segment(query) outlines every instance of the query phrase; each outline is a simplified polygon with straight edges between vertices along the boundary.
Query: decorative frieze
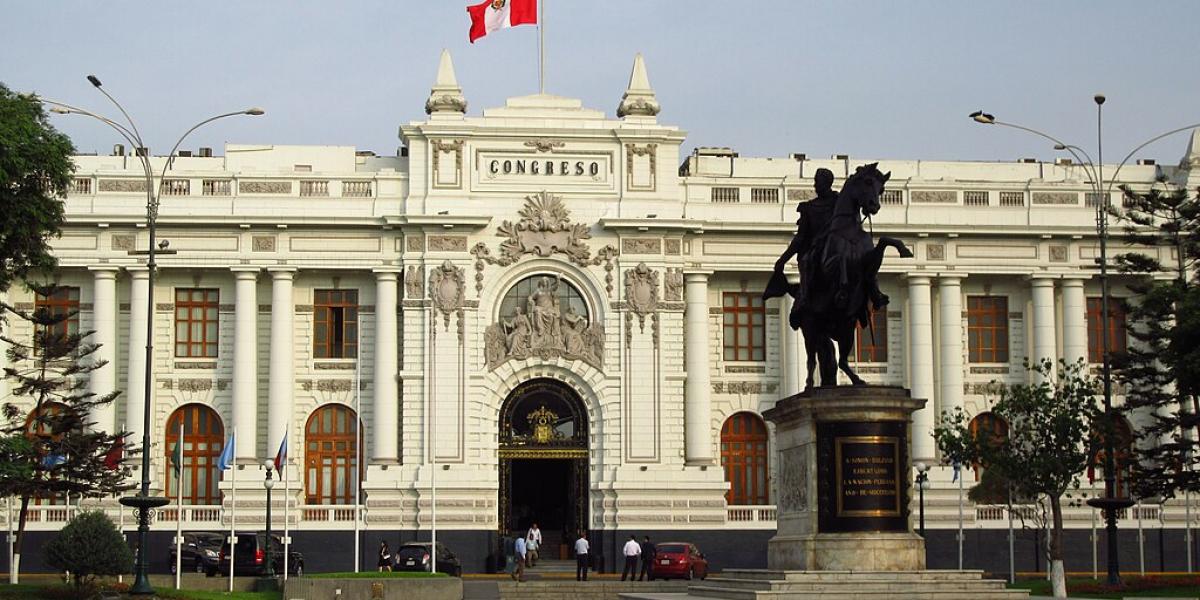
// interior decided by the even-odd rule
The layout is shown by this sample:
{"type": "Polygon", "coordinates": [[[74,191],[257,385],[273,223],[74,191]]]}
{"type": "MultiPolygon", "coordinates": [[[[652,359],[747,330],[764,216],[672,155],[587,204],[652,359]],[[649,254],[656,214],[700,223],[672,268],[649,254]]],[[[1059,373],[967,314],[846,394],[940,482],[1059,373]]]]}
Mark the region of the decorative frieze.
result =
{"type": "Polygon", "coordinates": [[[1078,205],[1078,194],[1073,192],[1034,192],[1032,195],[1032,204],[1037,205],[1078,205]]]}
{"type": "Polygon", "coordinates": [[[957,192],[949,190],[939,191],[919,190],[910,192],[910,202],[913,204],[957,204],[957,192]]]}
{"type": "Polygon", "coordinates": [[[713,393],[746,394],[772,394],[776,392],[778,388],[778,384],[773,382],[749,381],[712,381],[711,385],[713,393]]]}
{"type": "Polygon", "coordinates": [[[404,276],[405,292],[405,298],[412,300],[424,298],[423,269],[418,266],[408,266],[404,276]]]}
{"type": "Polygon", "coordinates": [[[565,143],[561,141],[544,139],[541,138],[537,139],[524,141],[524,146],[536,149],[538,153],[551,152],[555,149],[565,147],[565,143]]]}
{"type": "Polygon", "coordinates": [[[1069,260],[1068,255],[1068,247],[1064,245],[1051,245],[1049,248],[1049,258],[1051,262],[1066,262],[1069,260]]]}
{"type": "Polygon", "coordinates": [[[766,372],[766,367],[762,365],[727,365],[723,368],[725,373],[745,374],[749,373],[752,374],[762,374],[766,372]]]}
{"type": "Polygon", "coordinates": [[[178,361],[174,363],[174,369],[179,370],[213,370],[217,368],[217,361],[178,361]]]}
{"type": "Polygon", "coordinates": [[[971,366],[969,370],[971,374],[1007,375],[1010,371],[1009,367],[1005,366],[994,367],[988,366],[971,366]]]}
{"type": "Polygon", "coordinates": [[[926,259],[933,261],[940,261],[945,259],[945,246],[942,244],[926,244],[926,259]]]}
{"type": "Polygon", "coordinates": [[[104,192],[146,193],[146,183],[145,179],[100,179],[98,183],[98,191],[104,192]]]}
{"type": "Polygon", "coordinates": [[[671,302],[680,302],[683,300],[684,288],[684,280],[682,268],[668,268],[665,273],[664,282],[664,300],[671,302]]]}
{"type": "Polygon", "coordinates": [[[239,181],[238,185],[240,194],[290,194],[292,191],[292,181],[239,181]]]}
{"type": "Polygon", "coordinates": [[[662,240],[659,238],[624,238],[622,241],[621,251],[625,254],[662,254],[661,244],[662,240]]]}
{"type": "Polygon", "coordinates": [[[434,235],[428,237],[428,250],[433,251],[460,252],[467,252],[467,237],[454,235],[434,235]]]}
{"type": "Polygon", "coordinates": [[[113,250],[124,251],[130,251],[135,250],[136,241],[136,237],[133,235],[118,234],[111,237],[111,247],[113,250]]]}
{"type": "Polygon", "coordinates": [[[356,361],[346,362],[339,361],[337,362],[322,362],[318,361],[313,364],[315,370],[354,370],[356,367],[356,361]]]}
{"type": "Polygon", "coordinates": [[[413,235],[411,236],[407,236],[406,240],[406,248],[408,252],[424,252],[424,239],[418,235],[413,235]]]}
{"type": "Polygon", "coordinates": [[[274,252],[276,249],[276,236],[252,236],[252,252],[274,252]]]}
{"type": "Polygon", "coordinates": [[[682,240],[678,238],[666,238],[664,241],[664,254],[669,255],[680,255],[681,253],[682,240]]]}

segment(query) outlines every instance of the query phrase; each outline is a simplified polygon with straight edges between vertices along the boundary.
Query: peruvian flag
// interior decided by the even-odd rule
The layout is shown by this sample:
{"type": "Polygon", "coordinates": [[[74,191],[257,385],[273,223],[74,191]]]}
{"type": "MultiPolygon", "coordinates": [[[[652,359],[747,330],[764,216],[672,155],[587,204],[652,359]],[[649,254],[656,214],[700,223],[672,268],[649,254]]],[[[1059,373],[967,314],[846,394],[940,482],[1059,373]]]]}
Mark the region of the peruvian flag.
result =
{"type": "Polygon", "coordinates": [[[483,36],[499,29],[528,24],[537,25],[537,0],[486,0],[478,4],[466,7],[472,22],[469,34],[471,44],[483,36]]]}

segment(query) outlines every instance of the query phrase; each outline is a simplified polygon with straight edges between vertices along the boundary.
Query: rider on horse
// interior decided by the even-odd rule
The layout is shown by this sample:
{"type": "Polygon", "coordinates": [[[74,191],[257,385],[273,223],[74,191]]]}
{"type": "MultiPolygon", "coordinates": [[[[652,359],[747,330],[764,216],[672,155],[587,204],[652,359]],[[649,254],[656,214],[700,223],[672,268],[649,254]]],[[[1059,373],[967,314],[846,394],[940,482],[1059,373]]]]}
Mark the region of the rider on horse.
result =
{"type": "Polygon", "coordinates": [[[816,269],[820,261],[814,254],[822,250],[838,195],[832,188],[835,176],[829,169],[819,168],[815,175],[816,198],[799,203],[796,210],[801,215],[797,222],[797,231],[788,247],[775,263],[774,272],[763,296],[767,300],[790,292],[795,298],[790,319],[793,329],[799,327],[798,317],[808,302],[810,286],[816,275],[816,269]],[[801,278],[800,284],[794,288],[788,284],[783,270],[793,256],[797,257],[801,278]]]}

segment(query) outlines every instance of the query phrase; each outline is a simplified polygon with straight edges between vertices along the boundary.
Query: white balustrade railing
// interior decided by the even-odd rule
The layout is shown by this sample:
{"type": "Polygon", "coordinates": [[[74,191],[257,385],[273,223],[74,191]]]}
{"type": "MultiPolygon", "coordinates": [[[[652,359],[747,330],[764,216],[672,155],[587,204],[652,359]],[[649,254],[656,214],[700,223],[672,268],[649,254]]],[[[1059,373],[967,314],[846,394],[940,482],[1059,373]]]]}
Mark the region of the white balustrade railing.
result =
{"type": "Polygon", "coordinates": [[[728,505],[726,519],[729,528],[776,528],[777,510],[775,505],[728,505]]]}

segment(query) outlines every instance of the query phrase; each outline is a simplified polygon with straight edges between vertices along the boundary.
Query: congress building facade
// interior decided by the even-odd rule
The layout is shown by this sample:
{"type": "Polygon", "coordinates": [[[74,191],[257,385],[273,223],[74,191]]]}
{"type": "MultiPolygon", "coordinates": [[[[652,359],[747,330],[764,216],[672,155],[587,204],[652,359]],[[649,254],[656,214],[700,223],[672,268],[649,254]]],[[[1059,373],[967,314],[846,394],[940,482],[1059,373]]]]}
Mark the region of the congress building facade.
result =
{"type": "MultiPolygon", "coordinates": [[[[312,570],[350,570],[356,515],[367,565],[379,540],[427,539],[433,526],[470,571],[482,571],[501,531],[540,522],[551,555],[582,528],[611,564],[627,534],[696,541],[719,567],[763,565],[783,481],[774,460],[772,429],[759,415],[803,386],[804,342],[786,326],[789,303],[760,298],[774,261],[795,231],[796,202],[812,197],[814,171],[829,167],[841,183],[867,156],[747,158],[730,149],[701,148],[681,157],[684,130],[659,122],[660,107],[639,56],[614,118],[573,99],[544,95],[510,98],[504,106],[472,114],[445,54],[422,119],[399,126],[402,150],[387,158],[347,147],[241,145],[177,156],[162,183],[157,235],[176,253],[161,256],[150,316],[145,259],[129,252],[147,247],[144,178],[130,148],[105,156],[79,156],[63,236],[53,241],[66,291],[50,299],[13,287],[8,301],[27,308],[52,303],[80,311],[71,326],[93,331],[108,365],[91,376],[91,390],[123,392],[110,408],[96,415],[99,427],[128,429],[141,439],[146,319],[154,318],[151,489],[175,499],[178,485],[167,461],[182,418],[185,430],[182,516],[169,507],[155,515],[156,570],[162,570],[177,516],[190,531],[229,528],[232,476],[216,469],[216,457],[236,428],[238,528],[264,526],[263,462],[288,439],[287,493],[274,487],[274,529],[283,529],[285,496],[292,539],[312,570]]],[[[1024,382],[1023,361],[1043,358],[1100,361],[1095,197],[1081,165],[1025,159],[1005,163],[879,160],[891,176],[873,232],[902,238],[917,257],[886,261],[880,284],[892,301],[859,336],[857,371],[872,383],[904,386],[929,402],[913,422],[913,457],[940,465],[931,434],[939,411],[964,407],[982,427],[1003,428],[987,410],[995,395],[990,382],[1024,382]]],[[[1136,567],[1139,521],[1150,567],[1182,568],[1184,503],[1130,509],[1122,518],[1125,567],[1136,567]]],[[[932,567],[956,566],[959,495],[949,467],[935,466],[925,501],[932,567]]],[[[1006,508],[965,503],[967,567],[1007,570],[1006,508]]],[[[1181,163],[1142,161],[1120,169],[1120,180],[1142,191],[1153,185],[1200,186],[1200,134],[1194,134],[1181,163]]],[[[1088,569],[1093,512],[1071,508],[1071,570],[1088,569]]],[[[44,498],[32,511],[34,536],[59,528],[78,501],[44,498]]],[[[1036,532],[1024,531],[1018,538],[1021,570],[1038,568],[1036,532]]],[[[81,503],[105,508],[131,531],[134,520],[111,500],[81,503]]],[[[1129,294],[1117,278],[1114,296],[1129,294]]]]}

